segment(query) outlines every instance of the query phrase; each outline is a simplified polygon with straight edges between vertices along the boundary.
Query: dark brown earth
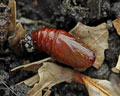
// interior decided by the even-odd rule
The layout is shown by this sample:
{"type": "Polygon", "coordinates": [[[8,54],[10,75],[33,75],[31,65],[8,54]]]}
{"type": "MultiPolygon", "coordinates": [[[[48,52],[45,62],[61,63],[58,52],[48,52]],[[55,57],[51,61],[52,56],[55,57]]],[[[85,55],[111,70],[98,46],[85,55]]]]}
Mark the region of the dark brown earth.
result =
{"type": "MultiPolygon", "coordinates": [[[[113,27],[111,21],[120,16],[120,1],[118,0],[38,0],[38,5],[34,5],[34,0],[16,0],[17,6],[17,17],[18,21],[21,17],[23,17],[35,20],[41,20],[49,23],[56,26],[57,29],[63,29],[67,31],[68,31],[74,27],[77,23],[77,22],[81,22],[87,25],[91,26],[95,26],[100,24],[103,22],[107,22],[109,30],[109,41],[108,39],[109,45],[109,49],[105,50],[105,59],[103,64],[99,70],[96,70],[94,67],[90,68],[84,72],[83,73],[94,78],[109,79],[110,74],[112,73],[111,70],[112,67],[115,66],[118,59],[118,55],[120,54],[120,36],[117,35],[116,31],[113,27]]],[[[0,92],[0,96],[29,96],[25,94],[30,88],[23,84],[18,86],[15,86],[15,84],[21,81],[26,79],[34,74],[34,73],[21,70],[16,71],[9,74],[5,71],[7,69],[3,68],[0,72],[0,78],[4,80],[1,81],[11,82],[9,84],[12,91],[11,91],[4,85],[0,85],[4,87],[3,88],[0,92]],[[6,95],[10,93],[12,95],[6,95]],[[10,80],[8,81],[9,76],[10,80]]],[[[85,87],[82,85],[74,82],[70,83],[63,82],[51,88],[52,92],[51,96],[89,96],[87,91],[85,87]]],[[[20,57],[16,57],[13,53],[14,62],[10,63],[10,68],[14,68],[16,66],[23,64],[23,61],[26,60],[34,61],[42,59],[48,57],[45,53],[39,52],[33,52],[35,53],[26,54],[28,53],[23,53],[24,55],[20,57]],[[36,55],[36,58],[32,58],[35,57],[36,55]]],[[[45,27],[45,25],[37,24],[23,24],[24,28],[29,32],[33,32],[39,28],[41,28],[45,27]]]]}

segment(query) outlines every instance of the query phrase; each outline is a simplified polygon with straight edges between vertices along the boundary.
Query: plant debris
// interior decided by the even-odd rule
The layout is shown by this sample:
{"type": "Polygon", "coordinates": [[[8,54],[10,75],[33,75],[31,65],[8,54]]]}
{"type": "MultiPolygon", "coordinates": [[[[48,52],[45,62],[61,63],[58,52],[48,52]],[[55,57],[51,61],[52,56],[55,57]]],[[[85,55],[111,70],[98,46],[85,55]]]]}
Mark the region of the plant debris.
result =
{"type": "Polygon", "coordinates": [[[115,67],[112,68],[112,71],[116,73],[120,73],[120,54],[119,56],[118,61],[115,67]]]}
{"type": "MultiPolygon", "coordinates": [[[[45,90],[47,87],[47,90],[45,94],[48,94],[50,92],[50,88],[55,85],[61,82],[65,82],[64,81],[68,82],[72,81],[73,77],[73,71],[70,69],[59,66],[57,64],[50,62],[43,62],[43,66],[39,67],[38,72],[39,73],[30,78],[24,81],[23,81],[20,83],[18,84],[24,83],[28,85],[29,86],[33,86],[34,84],[34,87],[27,93],[31,96],[42,96],[42,94],[41,94],[43,90],[45,90]]],[[[45,95],[43,96],[47,96],[49,95],[45,95]]]]}
{"type": "Polygon", "coordinates": [[[16,1],[14,0],[9,0],[9,5],[8,5],[11,9],[11,15],[12,13],[10,20],[11,20],[11,24],[10,25],[9,30],[14,32],[16,28],[16,1]]]}
{"type": "Polygon", "coordinates": [[[80,78],[82,78],[83,81],[89,93],[89,96],[119,96],[115,90],[114,92],[114,87],[112,86],[111,82],[107,80],[93,79],[89,77],[82,74],[78,74],[80,78]]]}
{"type": "MultiPolygon", "coordinates": [[[[17,6],[17,21],[21,21],[22,19],[20,18],[28,18],[34,22],[27,24],[29,23],[24,22],[23,26],[28,32],[29,33],[41,28],[46,27],[43,25],[38,25],[40,24],[35,21],[39,21],[39,20],[47,22],[50,24],[54,25],[59,29],[64,29],[68,31],[75,26],[77,22],[81,22],[86,25],[92,26],[96,26],[100,24],[101,23],[108,21],[108,19],[111,20],[111,21],[120,16],[120,10],[119,12],[120,6],[119,7],[120,1],[116,0],[111,1],[107,0],[96,0],[98,1],[92,0],[43,0],[16,0],[17,6]],[[35,5],[34,1],[38,1],[37,2],[38,5],[35,5]]],[[[110,48],[105,51],[105,59],[103,64],[100,68],[100,70],[98,70],[92,67],[88,69],[90,71],[84,72],[87,76],[92,76],[90,75],[91,73],[94,78],[104,78],[108,79],[108,75],[105,75],[110,72],[111,68],[115,66],[117,62],[118,56],[120,53],[120,43],[119,41],[120,39],[118,35],[115,31],[116,30],[110,30],[113,28],[110,28],[109,43],[109,47],[110,48]],[[107,73],[106,74],[102,74],[105,73],[107,73]]],[[[51,96],[80,96],[88,96],[87,90],[80,84],[73,82],[75,83],[63,83],[56,85],[49,90],[50,89],[44,89],[43,92],[47,91],[45,95],[49,95],[51,92],[51,96]]],[[[9,81],[10,79],[10,86],[13,86],[12,90],[19,96],[29,96],[27,95],[26,95],[27,87],[23,87],[23,84],[17,86],[19,86],[20,87],[16,87],[16,83],[20,81],[24,80],[32,75],[33,74],[29,74],[29,72],[22,70],[17,70],[17,72],[12,72],[11,78],[4,81],[9,81]],[[27,77],[23,76],[27,75],[27,77]]],[[[40,60],[47,57],[46,54],[38,52],[39,53],[32,53],[28,56],[27,60],[30,60],[30,62],[37,61],[35,60],[40,60]]],[[[39,79],[39,76],[37,72],[38,69],[37,67],[39,67],[43,64],[35,64],[35,69],[31,71],[36,72],[36,76],[31,77],[31,81],[34,80],[34,82],[23,82],[30,86],[33,86],[34,84],[39,82],[38,77],[39,79]]],[[[23,58],[17,58],[16,55],[11,57],[16,59],[15,60],[14,62],[10,64],[11,69],[12,68],[21,64],[23,64],[22,60],[26,59],[26,54],[24,54],[23,58]]],[[[116,86],[117,80],[112,80],[111,83],[116,86]]],[[[6,96],[3,92],[3,90],[1,91],[0,89],[0,95],[2,96],[6,96]]],[[[24,69],[31,70],[31,69],[34,65],[34,63],[32,67],[22,68],[24,69]]],[[[0,76],[2,76],[7,77],[3,74],[0,74],[0,76]]],[[[10,27],[13,28],[10,30],[14,30],[14,28],[10,27]]],[[[118,88],[118,94],[119,92],[119,88],[118,88]]],[[[4,92],[8,92],[6,91],[4,90],[4,92]]],[[[15,23],[14,22],[13,27],[14,25],[15,23]]],[[[10,95],[11,96],[15,94],[10,95]]],[[[16,11],[11,11],[14,12],[16,11]]],[[[23,65],[26,66],[28,65],[23,65]]]]}
{"type": "MultiPolygon", "coordinates": [[[[43,65],[38,69],[38,73],[32,77],[28,79],[23,81],[20,83],[18,84],[22,84],[23,83],[29,86],[34,86],[31,90],[26,93],[31,96],[48,96],[49,96],[51,92],[50,90],[52,86],[56,85],[57,84],[65,81],[68,82],[72,82],[70,81],[74,80],[83,84],[85,84],[86,87],[89,93],[89,96],[119,96],[117,92],[115,90],[113,85],[112,87],[112,83],[114,79],[112,79],[111,83],[110,81],[107,80],[93,79],[89,77],[79,73],[77,73],[70,69],[62,67],[52,62],[43,62],[43,65]],[[44,95],[42,93],[42,92],[44,89],[45,93],[44,95]]],[[[29,66],[27,67],[30,67],[30,65],[28,64],[29,66]]]]}
{"type": "Polygon", "coordinates": [[[119,36],[120,34],[120,17],[119,17],[113,21],[113,24],[119,36]]]}
{"type": "Polygon", "coordinates": [[[81,40],[85,43],[94,51],[96,56],[96,60],[94,64],[93,65],[94,67],[98,69],[102,64],[104,60],[104,52],[106,48],[107,50],[108,46],[108,37],[109,35],[108,30],[106,26],[106,23],[103,23],[95,27],[93,27],[87,26],[79,22],[69,33],[70,33],[74,36],[81,40]]]}
{"type": "Polygon", "coordinates": [[[34,62],[23,65],[13,68],[11,71],[14,71],[22,68],[26,70],[31,70],[29,71],[37,72],[40,67],[41,67],[43,62],[47,61],[51,61],[54,60],[50,57],[46,58],[45,59],[34,62]]]}
{"type": "Polygon", "coordinates": [[[120,96],[120,79],[118,75],[113,73],[111,73],[109,77],[110,80],[113,88],[114,90],[118,95],[119,96],[120,96]]]}
{"type": "Polygon", "coordinates": [[[26,18],[22,18],[24,17],[20,18],[19,21],[17,18],[16,22],[21,22],[23,24],[42,24],[50,27],[54,27],[55,29],[56,26],[48,23],[44,21],[40,20],[34,20],[26,18]]]}

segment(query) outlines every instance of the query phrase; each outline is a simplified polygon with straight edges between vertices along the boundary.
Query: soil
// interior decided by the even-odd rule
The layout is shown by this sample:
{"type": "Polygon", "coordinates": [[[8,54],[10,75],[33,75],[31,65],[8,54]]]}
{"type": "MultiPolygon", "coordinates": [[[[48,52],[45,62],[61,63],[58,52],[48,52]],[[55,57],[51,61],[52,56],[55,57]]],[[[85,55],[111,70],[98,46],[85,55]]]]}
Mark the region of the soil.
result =
{"type": "MultiPolygon", "coordinates": [[[[115,66],[117,62],[119,54],[120,54],[120,38],[117,33],[115,29],[113,28],[112,23],[111,21],[120,16],[120,1],[118,0],[37,0],[38,4],[37,5],[33,2],[36,0],[16,0],[17,10],[17,17],[18,21],[21,17],[23,17],[35,20],[41,20],[49,23],[53,25],[58,29],[63,29],[67,31],[68,31],[74,27],[77,23],[77,22],[81,22],[87,25],[91,26],[95,26],[101,24],[102,22],[106,22],[108,26],[109,32],[109,37],[108,41],[109,43],[109,47],[105,52],[105,59],[103,64],[100,69],[96,69],[92,67],[87,70],[83,73],[91,77],[103,79],[109,79],[109,77],[112,72],[111,73],[111,68],[115,66]]],[[[0,96],[29,96],[25,93],[30,89],[27,85],[21,84],[23,85],[15,85],[15,84],[32,76],[34,73],[22,70],[18,70],[14,72],[10,72],[7,70],[5,65],[0,67],[1,71],[0,72],[0,81],[1,79],[0,86],[0,96]]],[[[89,96],[87,91],[84,85],[76,83],[74,81],[70,83],[65,82],[58,84],[52,87],[51,90],[52,91],[51,96],[89,96]]],[[[44,53],[39,52],[35,52],[33,53],[23,53],[21,57],[17,57],[14,53],[10,55],[10,56],[15,59],[11,62],[10,66],[10,69],[22,64],[23,64],[24,60],[34,61],[43,59],[44,58],[48,57],[48,55],[44,53]],[[32,57],[36,56],[36,58],[32,57]]],[[[40,28],[47,27],[51,27],[46,25],[40,24],[23,24],[24,28],[30,33],[40,28]]],[[[119,77],[118,73],[117,76],[119,77]]]]}

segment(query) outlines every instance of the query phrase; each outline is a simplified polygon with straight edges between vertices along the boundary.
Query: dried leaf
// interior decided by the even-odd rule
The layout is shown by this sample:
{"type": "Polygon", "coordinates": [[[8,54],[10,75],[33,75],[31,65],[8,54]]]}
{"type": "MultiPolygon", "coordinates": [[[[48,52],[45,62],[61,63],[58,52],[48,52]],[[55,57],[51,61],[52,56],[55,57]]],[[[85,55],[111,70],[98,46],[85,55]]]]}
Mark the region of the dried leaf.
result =
{"type": "Polygon", "coordinates": [[[83,24],[79,22],[69,33],[70,33],[74,36],[81,39],[81,40],[89,46],[90,46],[90,48],[94,51],[96,56],[96,60],[94,64],[93,65],[94,67],[98,69],[102,64],[104,60],[104,50],[108,48],[108,40],[107,42],[108,38],[108,34],[109,35],[106,25],[106,23],[103,23],[95,27],[90,27],[83,24]]]}
{"type": "Polygon", "coordinates": [[[117,68],[120,72],[120,54],[118,60],[116,67],[116,70],[117,68]]]}
{"type": "Polygon", "coordinates": [[[23,83],[28,84],[26,85],[31,86],[35,85],[34,86],[27,94],[31,96],[44,96],[49,96],[51,92],[50,89],[53,86],[59,83],[64,82],[64,81],[69,82],[73,80],[75,80],[81,83],[82,81],[83,83],[81,84],[85,84],[86,88],[88,89],[89,95],[90,96],[119,96],[117,92],[115,91],[113,86],[111,82],[106,80],[103,80],[93,79],[89,77],[82,74],[78,73],[75,72],[70,69],[59,66],[57,64],[50,62],[45,62],[44,61],[43,66],[41,66],[38,70],[38,74],[37,74],[29,79],[26,80],[21,83],[23,83]],[[42,94],[43,89],[45,92],[45,94],[43,95],[42,94]],[[78,75],[75,75],[76,74],[78,75]]]}
{"type": "Polygon", "coordinates": [[[15,34],[10,35],[8,39],[9,39],[10,45],[11,47],[18,56],[22,55],[21,54],[19,49],[19,45],[18,44],[20,43],[18,43],[21,37],[24,37],[25,33],[26,35],[26,30],[23,28],[21,23],[18,23],[16,27],[16,32],[13,33],[15,34]]]}
{"type": "Polygon", "coordinates": [[[45,96],[50,96],[51,91],[48,89],[44,95],[45,96]]]}
{"type": "Polygon", "coordinates": [[[120,34],[120,17],[119,17],[113,21],[113,24],[119,36],[120,34]]]}
{"type": "Polygon", "coordinates": [[[114,90],[118,95],[119,96],[120,96],[120,79],[118,75],[114,73],[111,73],[109,77],[110,80],[113,88],[114,88],[114,90]]]}
{"type": "Polygon", "coordinates": [[[112,68],[112,71],[116,73],[120,73],[120,54],[119,56],[118,61],[115,67],[112,68]]]}
{"type": "MultiPolygon", "coordinates": [[[[94,82],[104,89],[104,91],[108,92],[110,94],[105,94],[105,96],[119,96],[115,91],[110,81],[106,80],[103,80],[93,79],[94,82]]],[[[93,96],[93,95],[92,94],[92,96],[93,96]]],[[[95,96],[96,96],[96,95],[95,94],[95,96]]],[[[101,95],[100,94],[100,96],[101,96],[101,95]]]]}
{"type": "MultiPolygon", "coordinates": [[[[53,86],[61,82],[68,81],[66,82],[70,82],[73,78],[73,71],[70,69],[65,68],[57,65],[57,64],[50,62],[44,62],[42,67],[39,68],[38,72],[40,79],[39,78],[39,83],[34,84],[36,85],[27,93],[31,96],[42,96],[37,94],[40,94],[41,91],[47,88],[48,89],[49,89],[53,86]]],[[[48,96],[47,94],[46,96],[48,96]]]]}
{"type": "Polygon", "coordinates": [[[39,75],[37,74],[35,75],[30,78],[19,83],[16,85],[19,85],[23,83],[24,83],[29,86],[33,86],[34,84],[38,83],[39,79],[39,75]]]}
{"type": "Polygon", "coordinates": [[[89,77],[82,74],[81,73],[81,77],[84,82],[87,89],[89,93],[89,96],[119,96],[114,90],[114,89],[110,81],[106,80],[93,79],[89,77]]]}
{"type": "Polygon", "coordinates": [[[9,38],[11,39],[11,46],[17,46],[15,45],[19,43],[18,42],[22,36],[23,37],[26,33],[26,31],[23,27],[21,23],[18,23],[16,27],[16,31],[13,37],[9,38]]]}
{"type": "Polygon", "coordinates": [[[9,31],[11,31],[15,30],[16,26],[16,1],[14,0],[9,0],[9,4],[8,5],[11,9],[11,19],[10,17],[11,23],[10,24],[9,31]]]}
{"type": "Polygon", "coordinates": [[[38,83],[39,79],[40,78],[38,74],[34,75],[33,77],[29,78],[29,81],[28,79],[24,81],[25,84],[29,86],[33,86],[34,84],[38,83]]]}
{"type": "Polygon", "coordinates": [[[13,71],[23,68],[26,70],[33,71],[34,72],[38,72],[38,69],[43,65],[41,64],[46,61],[50,61],[54,60],[50,57],[46,58],[45,59],[34,62],[27,64],[16,67],[11,70],[12,71],[13,71]]]}
{"type": "Polygon", "coordinates": [[[113,67],[112,70],[114,73],[120,73],[120,69],[119,71],[116,67],[113,67]]]}

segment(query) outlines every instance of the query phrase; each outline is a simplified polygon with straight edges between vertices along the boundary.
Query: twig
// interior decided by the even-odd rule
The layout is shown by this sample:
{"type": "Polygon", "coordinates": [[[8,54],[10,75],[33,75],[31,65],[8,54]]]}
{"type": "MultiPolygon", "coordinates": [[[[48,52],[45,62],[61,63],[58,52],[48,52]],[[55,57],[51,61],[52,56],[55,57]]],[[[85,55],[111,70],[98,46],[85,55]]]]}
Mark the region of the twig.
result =
{"type": "Polygon", "coordinates": [[[24,24],[37,24],[35,23],[46,25],[50,27],[51,27],[55,28],[56,26],[48,23],[44,21],[40,20],[34,20],[26,18],[21,17],[21,18],[16,20],[16,22],[20,22],[24,24]]]}
{"type": "Polygon", "coordinates": [[[54,60],[50,57],[47,58],[45,58],[45,59],[34,62],[24,65],[19,66],[12,69],[11,71],[15,71],[15,70],[28,67],[34,64],[35,65],[36,64],[40,64],[46,61],[54,60]]]}
{"type": "Polygon", "coordinates": [[[16,96],[19,96],[9,87],[8,86],[8,85],[1,81],[1,84],[2,82],[4,86],[8,89],[16,96]]]}

